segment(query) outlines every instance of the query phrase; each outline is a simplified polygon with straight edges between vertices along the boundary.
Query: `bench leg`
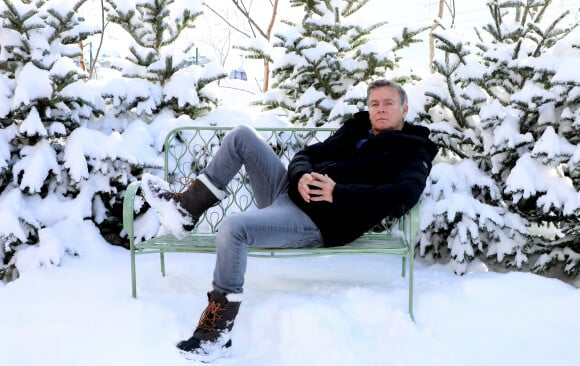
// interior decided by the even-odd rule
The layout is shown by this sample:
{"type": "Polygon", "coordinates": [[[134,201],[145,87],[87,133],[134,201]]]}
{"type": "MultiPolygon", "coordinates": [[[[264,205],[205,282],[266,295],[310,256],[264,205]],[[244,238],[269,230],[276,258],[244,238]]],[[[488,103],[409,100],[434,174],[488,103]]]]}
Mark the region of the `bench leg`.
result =
{"type": "Polygon", "coordinates": [[[409,284],[408,288],[409,294],[409,298],[408,302],[409,306],[409,314],[413,322],[415,321],[414,317],[413,308],[414,280],[414,251],[411,247],[411,249],[409,253],[409,284]]]}
{"type": "Polygon", "coordinates": [[[132,297],[135,298],[137,297],[136,284],[136,270],[135,255],[133,243],[131,243],[130,250],[131,271],[131,275],[132,293],[132,297]]]}
{"type": "Polygon", "coordinates": [[[164,252],[160,252],[160,258],[161,272],[163,277],[165,277],[166,273],[165,267],[165,263],[164,252]]]}
{"type": "Polygon", "coordinates": [[[405,277],[406,275],[406,258],[404,255],[402,258],[402,277],[405,277]]]}
{"type": "Polygon", "coordinates": [[[409,282],[408,287],[408,294],[409,298],[408,301],[409,313],[410,317],[413,322],[415,321],[414,316],[414,306],[413,302],[414,288],[414,239],[416,228],[414,227],[413,216],[418,216],[418,206],[415,206],[405,217],[405,221],[404,230],[406,238],[408,244],[409,268],[409,273],[408,277],[409,282]]]}

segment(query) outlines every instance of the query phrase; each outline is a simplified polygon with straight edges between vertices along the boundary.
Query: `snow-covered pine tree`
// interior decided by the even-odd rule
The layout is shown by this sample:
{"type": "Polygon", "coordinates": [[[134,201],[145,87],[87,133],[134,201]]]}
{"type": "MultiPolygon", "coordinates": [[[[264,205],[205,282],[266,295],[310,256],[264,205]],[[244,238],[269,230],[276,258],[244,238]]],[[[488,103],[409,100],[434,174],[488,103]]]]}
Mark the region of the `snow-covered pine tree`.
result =
{"type": "MultiPolygon", "coordinates": [[[[105,87],[105,95],[111,100],[119,115],[125,112],[134,113],[138,116],[154,116],[165,109],[194,117],[204,114],[216,105],[218,101],[216,94],[211,88],[211,83],[227,76],[226,72],[214,62],[203,66],[193,64],[194,43],[186,32],[192,29],[197,18],[201,13],[201,0],[139,0],[135,2],[128,2],[124,0],[107,0],[108,8],[108,18],[111,22],[120,26],[128,35],[131,40],[127,54],[117,60],[111,59],[113,68],[121,72],[123,78],[111,80],[105,87]],[[123,88],[119,88],[119,83],[123,83],[123,88]]],[[[128,47],[120,44],[119,48],[128,47]]]]}
{"type": "Polygon", "coordinates": [[[364,26],[352,20],[356,14],[370,0],[291,0],[291,6],[304,8],[304,16],[300,23],[287,20],[282,21],[288,28],[275,34],[274,49],[268,51],[268,47],[252,45],[245,48],[249,52],[248,57],[273,60],[273,80],[271,90],[265,93],[260,103],[267,109],[281,109],[289,113],[290,122],[308,126],[335,125],[348,116],[363,109],[366,104],[366,82],[384,76],[387,71],[395,68],[398,60],[395,52],[417,41],[415,37],[426,28],[411,30],[405,28],[400,37],[394,37],[392,44],[372,40],[371,35],[387,22],[381,22],[364,26]],[[284,51],[279,57],[274,55],[276,49],[284,51]]]}
{"type": "MultiPolygon", "coordinates": [[[[559,39],[551,52],[538,54],[538,64],[534,65],[535,74],[534,80],[550,92],[549,100],[542,104],[534,94],[531,103],[537,103],[535,121],[540,129],[534,136],[536,142],[528,157],[533,161],[535,171],[546,176],[542,181],[537,181],[530,185],[509,185],[507,191],[512,194],[514,203],[539,227],[544,226],[554,232],[554,236],[538,235],[534,241],[533,253],[540,256],[533,262],[533,269],[538,272],[548,272],[553,266],[571,276],[578,275],[580,271],[580,77],[577,71],[577,66],[580,61],[580,22],[575,22],[573,32],[564,32],[560,35],[557,26],[545,32],[557,35],[559,39]]],[[[521,172],[530,172],[526,166],[527,161],[522,157],[516,166],[521,172]]],[[[580,19],[580,8],[575,14],[575,19],[580,19]]],[[[532,93],[524,88],[521,93],[532,93]]]]}
{"type": "Polygon", "coordinates": [[[104,104],[98,93],[94,92],[83,80],[85,76],[72,60],[80,54],[78,43],[97,31],[83,23],[77,12],[86,0],[56,1],[19,1],[3,0],[0,4],[0,117],[0,210],[2,214],[2,227],[0,231],[0,278],[13,278],[17,254],[36,249],[45,250],[43,259],[38,260],[46,265],[59,263],[61,254],[71,249],[52,241],[49,248],[40,248],[35,244],[48,235],[52,227],[60,222],[90,216],[90,211],[81,213],[72,208],[74,200],[81,194],[79,186],[69,178],[63,151],[66,138],[71,132],[89,118],[104,113],[104,104]],[[58,212],[47,212],[43,208],[46,202],[59,202],[63,209],[58,212]]]}
{"type": "Polygon", "coordinates": [[[451,254],[457,273],[464,273],[468,262],[475,257],[493,257],[505,266],[528,267],[541,271],[558,262],[565,263],[565,271],[572,275],[580,269],[578,235],[580,204],[578,173],[579,76],[570,70],[570,63],[579,61],[578,32],[571,32],[579,24],[567,11],[547,21],[550,0],[502,1],[492,0],[487,2],[492,20],[489,24],[476,30],[473,44],[456,31],[439,29],[435,34],[440,52],[433,65],[437,73],[425,88],[426,101],[424,112],[418,113],[417,119],[431,121],[430,127],[448,162],[434,166],[426,191],[425,200],[432,200],[428,206],[433,209],[422,213],[421,227],[425,234],[420,237],[421,254],[451,254]],[[533,258],[541,254],[540,259],[531,264],[533,258]]]}

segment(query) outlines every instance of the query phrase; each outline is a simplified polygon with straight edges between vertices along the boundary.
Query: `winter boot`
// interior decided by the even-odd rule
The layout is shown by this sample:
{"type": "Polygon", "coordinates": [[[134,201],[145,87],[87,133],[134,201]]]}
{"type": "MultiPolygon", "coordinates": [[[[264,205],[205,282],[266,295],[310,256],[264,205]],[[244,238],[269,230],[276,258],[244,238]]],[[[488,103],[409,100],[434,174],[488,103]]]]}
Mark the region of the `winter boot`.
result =
{"type": "Polygon", "coordinates": [[[208,293],[208,299],[209,303],[202,315],[192,337],[177,344],[177,347],[186,358],[203,362],[210,362],[218,358],[227,356],[230,348],[232,344],[230,336],[230,332],[234,325],[234,321],[239,309],[241,302],[241,295],[235,294],[225,295],[215,290],[208,293]]]}
{"type": "Polygon", "coordinates": [[[188,232],[192,230],[202,214],[208,209],[225,197],[225,192],[218,189],[203,175],[198,176],[198,179],[192,181],[186,190],[182,192],[174,192],[170,191],[168,184],[160,178],[150,174],[146,173],[143,175],[142,188],[145,199],[158,213],[161,224],[172,234],[178,238],[182,238],[186,236],[188,232]]]}

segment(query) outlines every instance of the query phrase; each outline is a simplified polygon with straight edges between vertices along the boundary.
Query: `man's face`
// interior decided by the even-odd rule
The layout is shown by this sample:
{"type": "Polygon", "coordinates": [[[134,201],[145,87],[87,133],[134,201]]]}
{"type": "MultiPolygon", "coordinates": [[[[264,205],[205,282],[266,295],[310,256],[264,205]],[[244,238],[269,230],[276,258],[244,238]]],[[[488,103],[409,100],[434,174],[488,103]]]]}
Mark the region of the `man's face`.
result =
{"type": "Polygon", "coordinates": [[[408,106],[401,107],[401,101],[398,92],[393,88],[386,86],[373,89],[370,93],[369,98],[369,111],[371,124],[373,132],[376,134],[389,130],[401,130],[403,126],[403,122],[408,110],[408,106]]]}

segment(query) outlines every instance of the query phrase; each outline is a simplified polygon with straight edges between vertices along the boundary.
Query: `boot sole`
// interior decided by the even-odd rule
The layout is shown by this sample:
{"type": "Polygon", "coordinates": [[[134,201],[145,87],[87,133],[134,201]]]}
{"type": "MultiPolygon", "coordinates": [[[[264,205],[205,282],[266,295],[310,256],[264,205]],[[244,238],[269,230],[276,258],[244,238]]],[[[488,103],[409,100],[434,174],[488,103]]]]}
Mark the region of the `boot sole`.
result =
{"type": "Polygon", "coordinates": [[[225,358],[231,358],[231,348],[221,348],[221,349],[211,353],[212,354],[202,354],[193,352],[189,352],[181,350],[179,350],[180,354],[185,358],[192,361],[196,361],[204,363],[210,363],[218,359],[225,358]]]}

